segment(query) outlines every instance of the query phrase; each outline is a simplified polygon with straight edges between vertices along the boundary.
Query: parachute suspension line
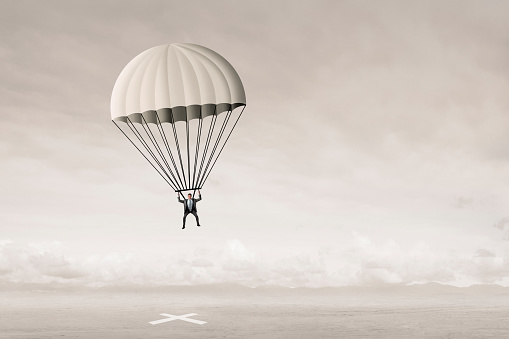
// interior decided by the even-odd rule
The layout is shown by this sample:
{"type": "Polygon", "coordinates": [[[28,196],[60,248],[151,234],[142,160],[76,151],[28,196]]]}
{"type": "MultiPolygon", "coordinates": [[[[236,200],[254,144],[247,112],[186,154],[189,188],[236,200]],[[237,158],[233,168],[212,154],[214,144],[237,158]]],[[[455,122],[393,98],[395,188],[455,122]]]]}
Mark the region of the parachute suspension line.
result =
{"type": "Polygon", "coordinates": [[[225,146],[237,123],[242,115],[244,110],[246,106],[245,105],[242,109],[242,110],[235,122],[226,139],[217,156],[211,167],[209,172],[208,173],[202,181],[202,187],[210,174],[222,151],[225,146]]]}
{"type": "Polygon", "coordinates": [[[155,162],[159,167],[161,170],[172,183],[172,184],[176,186],[171,180],[171,179],[168,174],[155,155],[146,142],[143,138],[141,134],[136,128],[132,122],[128,116],[126,120],[132,124],[126,123],[133,133],[138,139],[143,146],[144,146],[147,151],[152,157],[155,162]]]}
{"type": "Polygon", "coordinates": [[[186,130],[187,148],[187,157],[188,177],[190,188],[192,188],[190,172],[190,158],[189,139],[189,121],[186,113],[186,130]]]}
{"type": "Polygon", "coordinates": [[[140,153],[151,165],[156,171],[168,184],[171,188],[175,190],[175,188],[170,183],[159,171],[147,157],[129,137],[116,123],[116,122],[112,120],[112,121],[115,125],[122,133],[140,153]]]}
{"type": "Polygon", "coordinates": [[[214,114],[211,119],[211,124],[210,124],[208,133],[205,145],[200,166],[197,177],[198,182],[200,181],[200,177],[202,169],[208,149],[213,131],[215,126],[215,123],[217,119],[216,111],[215,107],[214,114]]]}
{"type": "MultiPolygon", "coordinates": [[[[200,118],[198,122],[198,126],[197,139],[195,153],[194,166],[193,175],[193,179],[192,186],[195,187],[196,181],[195,183],[196,170],[198,157],[199,149],[201,134],[203,120],[202,117],[202,112],[200,109],[200,118]]],[[[194,198],[194,194],[193,192],[193,196],[194,198]]]]}
{"type": "Polygon", "coordinates": [[[161,166],[157,159],[148,145],[141,134],[136,128],[130,119],[127,116],[127,120],[126,125],[130,128],[131,132],[135,135],[140,142],[145,148],[149,154],[150,154],[156,163],[161,167],[161,166]]]}
{"type": "MultiPolygon", "coordinates": [[[[179,159],[181,167],[183,179],[184,181],[184,187],[188,185],[187,184],[185,176],[185,172],[183,167],[180,149],[178,141],[178,138],[175,126],[175,122],[174,118],[173,111],[171,111],[172,125],[173,132],[177,149],[178,151],[179,159]]],[[[187,117],[187,112],[186,115],[187,117]]]]}
{"type": "MultiPolygon", "coordinates": [[[[165,135],[164,129],[156,111],[156,118],[158,122],[157,126],[162,139],[164,143],[171,160],[180,183],[180,185],[175,185],[180,189],[184,189],[184,185],[183,184],[176,165],[175,161],[168,143],[168,141],[165,135]]],[[[178,181],[174,178],[176,182],[178,181]]]]}
{"type": "Polygon", "coordinates": [[[196,145],[194,162],[193,177],[192,186],[194,187],[193,194],[193,199],[195,196],[196,190],[196,188],[197,190],[195,178],[196,180],[196,172],[198,157],[200,141],[202,128],[203,123],[202,112],[200,109],[200,117],[198,123],[197,134],[197,138],[196,145]]]}
{"type": "Polygon", "coordinates": [[[180,194],[184,199],[185,200],[186,199],[184,195],[183,196],[182,191],[177,191],[179,195],[180,194]]]}
{"type": "Polygon", "coordinates": [[[131,130],[133,134],[137,137],[141,144],[145,147],[146,151],[150,154],[154,161],[158,165],[162,172],[166,174],[168,176],[164,168],[161,164],[160,162],[155,155],[150,147],[141,134],[137,129],[132,121],[127,117],[127,125],[131,130]]]}
{"type": "Polygon", "coordinates": [[[143,116],[142,114],[141,116],[142,120],[146,123],[146,127],[142,124],[141,123],[142,127],[147,135],[154,146],[156,150],[166,166],[168,171],[171,175],[175,181],[174,186],[179,186],[175,183],[177,182],[171,170],[170,166],[155,138],[147,122],[143,116]],[[147,131],[148,128],[148,133],[147,131]]]}
{"type": "Polygon", "coordinates": [[[205,168],[202,179],[199,184],[203,184],[205,176],[209,167],[221,138],[224,132],[226,126],[232,113],[232,111],[228,111],[217,137],[209,159],[205,168]]]}

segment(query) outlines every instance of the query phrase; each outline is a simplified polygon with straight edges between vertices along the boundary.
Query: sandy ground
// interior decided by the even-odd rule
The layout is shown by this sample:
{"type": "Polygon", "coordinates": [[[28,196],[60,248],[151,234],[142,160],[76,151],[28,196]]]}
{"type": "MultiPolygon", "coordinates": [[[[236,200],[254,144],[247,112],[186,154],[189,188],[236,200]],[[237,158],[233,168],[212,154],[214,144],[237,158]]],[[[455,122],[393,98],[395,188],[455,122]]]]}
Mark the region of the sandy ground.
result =
{"type": "Polygon", "coordinates": [[[215,338],[509,338],[509,295],[483,296],[453,295],[446,294],[430,296],[401,295],[328,295],[324,293],[246,293],[195,293],[188,291],[184,293],[150,292],[66,292],[34,291],[28,292],[11,291],[0,293],[0,338],[215,338]],[[194,319],[207,321],[203,326],[179,320],[153,325],[147,322],[164,318],[159,313],[178,315],[197,313],[194,319]]]}

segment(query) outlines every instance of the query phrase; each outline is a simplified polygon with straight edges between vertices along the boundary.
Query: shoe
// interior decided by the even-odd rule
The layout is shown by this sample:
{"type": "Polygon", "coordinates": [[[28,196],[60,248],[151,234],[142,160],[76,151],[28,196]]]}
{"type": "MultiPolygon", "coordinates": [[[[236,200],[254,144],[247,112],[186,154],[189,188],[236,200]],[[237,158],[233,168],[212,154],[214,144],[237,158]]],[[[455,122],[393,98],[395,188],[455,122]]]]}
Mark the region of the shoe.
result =
{"type": "Polygon", "coordinates": [[[183,226],[182,229],[185,229],[185,226],[183,226]]]}
{"type": "Polygon", "coordinates": [[[196,225],[199,227],[202,225],[198,224],[196,225]]]}

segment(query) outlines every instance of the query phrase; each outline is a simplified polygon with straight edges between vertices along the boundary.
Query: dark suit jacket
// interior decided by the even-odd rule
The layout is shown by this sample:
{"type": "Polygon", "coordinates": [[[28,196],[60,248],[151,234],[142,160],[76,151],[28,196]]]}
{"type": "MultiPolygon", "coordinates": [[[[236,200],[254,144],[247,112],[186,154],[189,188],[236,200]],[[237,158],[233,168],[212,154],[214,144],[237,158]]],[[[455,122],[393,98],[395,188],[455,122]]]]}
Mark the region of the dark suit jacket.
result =
{"type": "Polygon", "coordinates": [[[189,210],[187,204],[187,199],[183,200],[182,200],[179,195],[178,200],[179,202],[184,204],[184,213],[198,212],[197,211],[197,202],[201,200],[201,194],[200,194],[198,199],[196,199],[192,198],[193,203],[192,210],[189,210]]]}

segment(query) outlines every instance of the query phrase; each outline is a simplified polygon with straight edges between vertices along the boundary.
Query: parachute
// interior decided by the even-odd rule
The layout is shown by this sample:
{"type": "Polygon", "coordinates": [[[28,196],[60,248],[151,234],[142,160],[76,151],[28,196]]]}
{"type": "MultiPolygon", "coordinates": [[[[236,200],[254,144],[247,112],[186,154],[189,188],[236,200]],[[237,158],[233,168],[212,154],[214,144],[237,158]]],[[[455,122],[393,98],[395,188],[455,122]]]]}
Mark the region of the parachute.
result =
{"type": "Polygon", "coordinates": [[[111,99],[111,117],[113,122],[175,192],[190,191],[194,192],[202,188],[242,114],[246,105],[244,88],[238,74],[228,61],[214,51],[199,45],[187,43],[177,43],[153,47],[143,52],[130,61],[120,74],[114,86],[111,99]]]}

